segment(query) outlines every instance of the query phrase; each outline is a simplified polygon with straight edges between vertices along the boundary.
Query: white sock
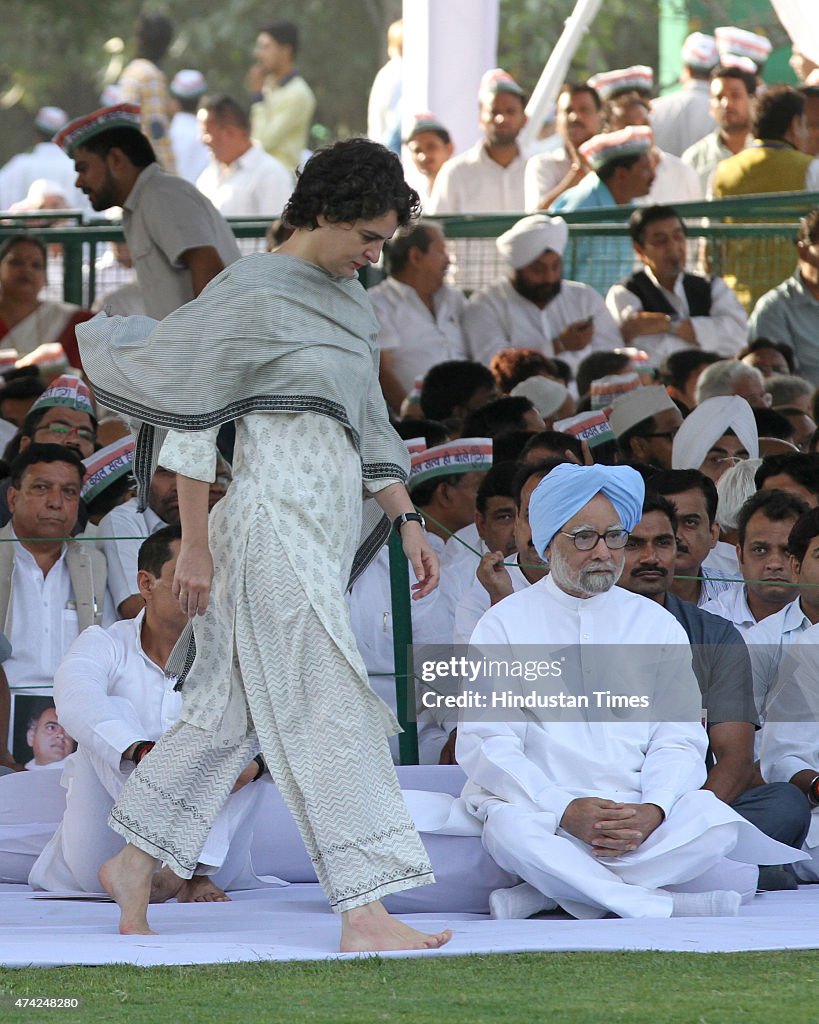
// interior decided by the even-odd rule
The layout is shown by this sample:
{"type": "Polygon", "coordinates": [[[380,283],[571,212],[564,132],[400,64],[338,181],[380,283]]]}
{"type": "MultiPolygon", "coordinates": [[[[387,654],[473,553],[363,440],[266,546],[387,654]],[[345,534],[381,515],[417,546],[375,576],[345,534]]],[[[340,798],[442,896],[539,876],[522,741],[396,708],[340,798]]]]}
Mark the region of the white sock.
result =
{"type": "Polygon", "coordinates": [[[708,892],[670,892],[673,902],[672,917],[691,916],[734,916],[738,914],[741,903],[741,896],[738,892],[717,890],[708,892]]]}
{"type": "Polygon", "coordinates": [[[558,905],[554,900],[548,897],[532,886],[525,882],[511,888],[499,889],[492,892],[489,897],[490,917],[494,920],[517,919],[525,919],[537,913],[557,909],[558,905]]]}

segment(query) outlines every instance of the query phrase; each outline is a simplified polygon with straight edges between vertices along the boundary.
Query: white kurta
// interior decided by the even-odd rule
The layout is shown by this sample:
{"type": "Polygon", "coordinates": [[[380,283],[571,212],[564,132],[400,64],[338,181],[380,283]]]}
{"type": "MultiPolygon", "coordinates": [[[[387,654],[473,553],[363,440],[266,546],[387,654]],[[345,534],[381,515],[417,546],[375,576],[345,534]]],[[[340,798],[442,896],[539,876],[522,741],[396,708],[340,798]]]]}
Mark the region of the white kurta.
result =
{"type": "MultiPolygon", "coordinates": [[[[711,310],[707,317],[690,317],[688,303],[683,288],[681,274],[676,280],[673,292],[663,288],[648,267],[642,267],[650,281],[658,287],[673,309],[677,310],[679,319],[691,319],[698,348],[732,359],[745,344],[747,332],[747,315],[735,295],[720,277],[711,279],[711,310]]],[[[652,365],[660,365],[671,352],[692,348],[690,344],[669,333],[637,337],[634,343],[647,352],[652,365]]],[[[615,284],[608,291],[606,305],[614,320],[621,325],[634,313],[642,311],[644,306],[638,296],[620,284],[615,284]]]]}
{"type": "Polygon", "coordinates": [[[593,340],[583,350],[560,352],[558,357],[567,362],[574,373],[581,360],[593,351],[614,349],[623,345],[619,329],[598,292],[586,284],[563,279],[559,294],[542,310],[515,290],[509,278],[504,277],[471,296],[463,315],[463,326],[471,358],[488,365],[495,353],[506,347],[532,347],[547,356],[554,356],[554,339],[570,324],[592,318],[594,322],[593,340]]]}
{"type": "MultiPolygon", "coordinates": [[[[650,707],[659,709],[673,692],[686,704],[688,721],[587,721],[565,715],[562,721],[537,720],[533,714],[516,722],[468,721],[466,714],[459,725],[457,755],[469,778],[462,797],[484,824],[484,843],[496,861],[551,897],[577,917],[595,917],[612,911],[623,917],[670,916],[673,901],[665,886],[690,882],[726,856],[751,863],[786,863],[794,859],[792,850],[765,837],[711,793],[700,789],[706,777],[705,756],[708,738],[699,721],[690,720],[692,709],[701,707],[700,691],[692,669],[688,638],[679,623],[656,603],[617,588],[585,600],[570,597],[550,577],[509,597],[486,613],[473,633],[472,648],[492,652],[492,645],[539,645],[542,652],[566,649],[576,652],[584,678],[601,691],[612,685],[612,646],[624,642],[648,646],[644,682],[651,687],[650,707]],[[618,801],[656,804],[664,813],[664,821],[636,851],[617,857],[594,859],[585,844],[559,827],[565,811],[573,799],[594,796],[618,801]]],[[[630,646],[629,663],[638,648],[630,646]]]]}
{"type": "Polygon", "coordinates": [[[773,615],[764,619],[747,632],[744,638],[749,650],[752,664],[755,701],[760,720],[764,724],[768,695],[777,680],[785,648],[798,640],[801,634],[812,627],[813,623],[803,612],[800,601],[796,599],[773,615]]]}
{"type": "Polygon", "coordinates": [[[293,189],[294,179],[290,171],[278,160],[269,154],[257,143],[253,143],[247,151],[230,164],[222,164],[213,157],[196,181],[196,186],[223,216],[254,216],[270,218],[280,215],[293,189]]]}
{"type": "Polygon", "coordinates": [[[390,351],[392,355],[392,369],[407,395],[412,389],[417,379],[423,378],[431,367],[443,361],[466,359],[467,355],[461,322],[466,299],[461,291],[444,284],[433,296],[434,315],[421,300],[414,288],[393,278],[389,278],[367,292],[379,323],[378,346],[381,351],[390,351]]]}
{"type": "MultiPolygon", "coordinates": [[[[124,846],[124,840],[106,826],[108,814],[135,766],[122,760],[122,752],[137,740],[156,740],[178,719],[182,705],[181,693],[174,690],[175,678],[169,678],[144,652],[140,643],[144,612],[134,619],[117,622],[109,630],[91,626],[75,641],[55,675],[55,700],[61,724],[79,741],[78,751],[66,761],[62,784],[67,792],[64,820],[35,864],[29,880],[36,889],[99,891],[98,871],[101,864],[124,846]]],[[[218,882],[224,887],[243,887],[255,879],[248,860],[253,831],[250,818],[261,796],[262,788],[251,783],[228,799],[212,828],[199,859],[209,874],[219,869],[218,882]]]]}

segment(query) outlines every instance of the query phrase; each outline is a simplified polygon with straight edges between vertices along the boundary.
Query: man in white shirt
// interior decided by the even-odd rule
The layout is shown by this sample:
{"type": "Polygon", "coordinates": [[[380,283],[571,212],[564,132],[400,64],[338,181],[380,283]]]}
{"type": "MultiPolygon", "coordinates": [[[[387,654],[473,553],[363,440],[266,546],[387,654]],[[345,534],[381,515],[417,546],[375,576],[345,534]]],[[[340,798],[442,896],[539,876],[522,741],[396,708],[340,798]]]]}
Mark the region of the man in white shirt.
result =
{"type": "Polygon", "coordinates": [[[195,181],[197,187],[223,216],[252,216],[271,218],[280,215],[292,191],[294,183],[293,175],[279,160],[269,154],[251,138],[249,116],[235,100],[225,95],[215,95],[202,98],[197,113],[203,141],[212,152],[210,163],[195,181]]]}
{"type": "Polygon", "coordinates": [[[527,120],[525,112],[526,98],[524,91],[510,75],[500,69],[494,69],[483,76],[479,93],[480,124],[484,138],[473,147],[447,161],[439,172],[426,212],[435,214],[456,213],[515,212],[524,210],[523,180],[526,162],[516,140],[527,120]]]}
{"type": "Polygon", "coordinates": [[[524,184],[525,190],[525,209],[530,210],[547,210],[560,194],[578,183],[589,172],[578,151],[579,147],[601,131],[602,125],[602,103],[596,90],[586,83],[565,83],[557,99],[556,112],[556,129],[564,144],[555,150],[531,156],[526,165],[524,184]]]}
{"type": "Polygon", "coordinates": [[[32,444],[12,462],[8,496],[12,519],[0,532],[0,571],[0,621],[12,646],[12,654],[4,663],[12,698],[12,724],[30,716],[26,696],[51,696],[55,671],[66,650],[82,630],[93,624],[113,622],[115,615],[106,597],[104,556],[90,544],[69,540],[77,518],[84,466],[75,453],[61,445],[32,444]]]}
{"type": "MultiPolygon", "coordinates": [[[[445,540],[457,530],[474,521],[478,487],[491,465],[492,443],[488,438],[471,438],[451,442],[412,452],[408,487],[414,504],[420,509],[428,540],[438,556],[442,555],[445,540]]],[[[354,584],[347,598],[354,635],[376,691],[394,710],[396,706],[394,637],[389,552],[385,546],[354,584]]],[[[452,610],[440,587],[431,594],[412,601],[410,607],[414,643],[449,645],[452,639],[452,610]]],[[[398,752],[397,743],[393,741],[391,749],[395,759],[398,752]]],[[[438,743],[438,751],[445,739],[445,734],[438,743]]],[[[431,760],[438,763],[437,753],[431,760]]]]}
{"type": "Polygon", "coordinates": [[[496,352],[508,347],[527,347],[565,360],[574,371],[581,360],[593,350],[616,348],[621,344],[619,332],[600,295],[589,285],[564,279],[562,256],[568,241],[568,227],[562,218],[535,214],[524,218],[497,239],[497,250],[509,269],[506,276],[472,295],[464,311],[463,324],[471,357],[488,365],[496,352]]]}
{"type": "Polygon", "coordinates": [[[672,206],[648,206],[636,210],[628,221],[634,251],[644,268],[609,289],[606,302],[609,311],[619,325],[623,341],[628,345],[635,343],[647,352],[653,365],[659,365],[672,352],[691,346],[714,352],[725,357],[733,357],[744,346],[747,332],[747,316],[735,295],[721,278],[709,278],[685,272],[687,235],[685,225],[672,206]]]}
{"type": "Polygon", "coordinates": [[[754,694],[761,720],[765,718],[769,693],[776,683],[785,648],[797,640],[804,631],[819,623],[819,510],[812,508],[801,516],[792,527],[788,540],[792,573],[799,597],[787,604],[779,611],[763,619],[747,631],[744,637],[750,651],[754,676],[754,694]]]}
{"type": "Polygon", "coordinates": [[[756,491],[744,504],[737,517],[738,544],[737,554],[744,584],[736,583],[702,606],[704,610],[721,616],[731,622],[745,636],[759,622],[777,613],[793,600],[793,569],[789,547],[789,536],[792,528],[808,507],[799,497],[779,490],[756,491]]]}
{"type": "MultiPolygon", "coordinates": [[[[456,753],[469,778],[462,797],[484,824],[483,843],[497,863],[524,879],[523,885],[489,899],[496,916],[522,917],[558,905],[577,917],[654,917],[737,914],[740,903],[736,868],[713,874],[723,856],[749,863],[790,863],[799,855],[766,837],[704,789],[707,740],[700,720],[701,694],[691,666],[691,651],[685,631],[662,607],[614,586],[623,569],[628,532],[640,520],[644,488],[641,476],[629,467],[563,465],[555,467],[536,487],[528,510],[536,549],[551,564],[548,578],[506,599],[487,612],[472,635],[470,659],[485,646],[498,658],[499,645],[511,645],[513,662],[532,643],[537,655],[562,669],[551,678],[540,677],[540,696],[586,697],[588,704],[569,702],[516,716],[511,710],[462,715],[456,753]],[[625,680],[640,679],[643,715],[592,712],[594,690],[636,693],[625,680]],[[710,892],[672,892],[671,888],[691,883],[711,871],[710,892]],[[617,644],[628,643],[628,657],[620,659],[617,644]]],[[[506,676],[494,690],[481,679],[486,696],[503,694],[511,680],[506,676]]]]}
{"type": "MultiPolygon", "coordinates": [[[[472,147],[446,161],[438,173],[425,212],[431,214],[517,212],[524,211],[524,177],[526,158],[516,140],[527,119],[525,111],[526,99],[524,91],[512,77],[500,69],[494,69],[483,76],[479,92],[479,119],[483,138],[472,147]]],[[[471,240],[456,243],[456,284],[466,289],[473,289],[492,279],[498,266],[497,255],[490,241],[471,240]]]]}
{"type": "Polygon", "coordinates": [[[145,606],[137,585],[137,564],[139,549],[144,539],[166,526],[179,522],[178,498],[175,473],[158,466],[152,478],[146,506],[141,508],[139,498],[134,498],[114,508],[100,521],[97,535],[98,545],[105,554],[108,566],[108,591],[119,618],[134,618],[145,606]]]}
{"type": "MultiPolygon", "coordinates": [[[[146,608],[135,620],[116,623],[109,629],[90,628],[73,645],[60,666],[55,681],[55,700],[62,724],[78,738],[79,749],[66,765],[62,783],[67,792],[64,819],[33,867],[29,880],[34,889],[100,891],[97,873],[101,864],[125,844],[107,825],[107,815],[134,767],[149,755],[155,741],[178,719],[183,697],[163,668],[187,620],[173,594],[173,578],[179,549],[180,527],[169,527],[147,539],[140,550],[139,588],[146,608]]],[[[181,902],[225,900],[225,892],[207,876],[223,867],[219,880],[226,886],[248,877],[252,813],[262,793],[260,787],[247,785],[264,772],[263,762],[252,761],[239,777],[232,796],[216,820],[201,855],[199,869],[190,881],[184,881],[165,868],[156,875],[152,892],[154,902],[175,897],[181,902]]]]}
{"type": "Polygon", "coordinates": [[[397,413],[417,380],[423,378],[430,367],[440,362],[465,358],[466,352],[461,323],[466,300],[461,291],[445,284],[445,276],[450,263],[443,232],[438,225],[429,221],[421,221],[399,234],[384,247],[384,258],[389,278],[368,291],[380,327],[377,341],[380,352],[380,382],[387,404],[397,413]]]}
{"type": "Polygon", "coordinates": [[[123,228],[148,315],[160,320],[198,295],[210,280],[241,255],[229,225],[204,196],[190,182],[161,170],[150,142],[139,129],[139,109],[128,103],[104,108],[70,122],[55,139],[74,160],[78,186],[87,195],[94,210],[101,211],[117,205],[123,207],[123,228]]]}

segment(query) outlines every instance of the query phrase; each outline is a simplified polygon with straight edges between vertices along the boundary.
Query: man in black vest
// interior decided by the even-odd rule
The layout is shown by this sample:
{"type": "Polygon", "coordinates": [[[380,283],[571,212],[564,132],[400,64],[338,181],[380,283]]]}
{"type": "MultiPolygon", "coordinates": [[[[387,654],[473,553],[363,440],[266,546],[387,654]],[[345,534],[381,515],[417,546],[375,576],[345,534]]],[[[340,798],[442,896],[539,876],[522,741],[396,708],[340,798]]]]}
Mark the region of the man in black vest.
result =
{"type": "Polygon", "coordinates": [[[606,304],[620,327],[623,340],[647,351],[652,364],[659,365],[671,352],[692,347],[714,352],[724,358],[732,358],[744,345],[747,327],[747,317],[740,303],[722,279],[685,273],[687,235],[683,221],[672,206],[639,207],[630,217],[629,226],[634,249],[644,268],[608,290],[606,304]]]}

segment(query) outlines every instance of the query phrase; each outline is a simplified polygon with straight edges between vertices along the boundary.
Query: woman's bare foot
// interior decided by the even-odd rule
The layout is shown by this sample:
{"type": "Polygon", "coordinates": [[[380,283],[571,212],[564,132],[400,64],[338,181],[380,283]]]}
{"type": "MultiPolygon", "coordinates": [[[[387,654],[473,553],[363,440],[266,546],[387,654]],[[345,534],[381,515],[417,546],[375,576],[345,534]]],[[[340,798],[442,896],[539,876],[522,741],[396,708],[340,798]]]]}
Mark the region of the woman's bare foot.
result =
{"type": "Polygon", "coordinates": [[[129,843],[114,857],[104,863],[99,870],[99,879],[104,888],[120,907],[120,917],[119,930],[121,934],[156,934],[148,927],[147,910],[151,888],[151,882],[156,862],[154,858],[129,843]]]}
{"type": "Polygon", "coordinates": [[[451,939],[453,933],[448,929],[436,934],[423,933],[390,916],[379,900],[364,906],[342,913],[342,930],[340,952],[373,952],[393,950],[432,949],[441,947],[451,939]]]}
{"type": "Polygon", "coordinates": [[[170,870],[168,866],[164,865],[152,875],[149,903],[154,904],[163,903],[177,896],[185,881],[170,870]]]}
{"type": "Polygon", "coordinates": [[[213,883],[209,877],[204,875],[194,875],[191,879],[183,881],[182,885],[177,895],[178,903],[199,902],[221,902],[230,901],[230,897],[219,887],[213,883]]]}

